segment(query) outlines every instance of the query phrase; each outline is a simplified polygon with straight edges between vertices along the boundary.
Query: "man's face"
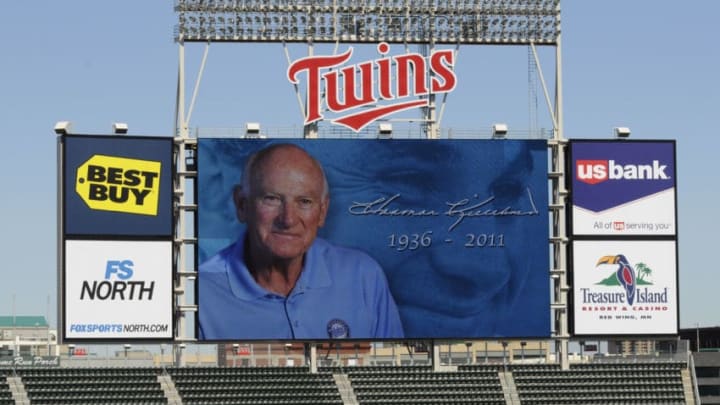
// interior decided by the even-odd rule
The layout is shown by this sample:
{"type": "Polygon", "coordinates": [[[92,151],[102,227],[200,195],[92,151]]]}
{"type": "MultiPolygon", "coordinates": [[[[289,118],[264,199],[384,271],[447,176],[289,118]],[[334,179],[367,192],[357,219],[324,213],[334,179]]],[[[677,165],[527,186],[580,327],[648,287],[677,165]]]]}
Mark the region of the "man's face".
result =
{"type": "Polygon", "coordinates": [[[257,164],[257,169],[250,181],[250,190],[243,190],[236,197],[236,201],[239,219],[247,224],[247,228],[251,255],[254,259],[293,261],[302,259],[317,235],[318,229],[323,226],[329,202],[325,194],[322,173],[310,157],[300,149],[290,148],[282,148],[274,151],[257,164]]]}

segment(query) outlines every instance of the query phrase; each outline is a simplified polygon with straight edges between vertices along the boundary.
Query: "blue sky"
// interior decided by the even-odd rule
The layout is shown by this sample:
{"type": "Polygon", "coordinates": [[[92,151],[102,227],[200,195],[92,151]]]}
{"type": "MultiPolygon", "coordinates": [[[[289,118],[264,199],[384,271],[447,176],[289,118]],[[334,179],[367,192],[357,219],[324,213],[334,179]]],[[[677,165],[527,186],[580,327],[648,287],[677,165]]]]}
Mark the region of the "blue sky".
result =
{"type": "MultiPolygon", "coordinates": [[[[5,2],[2,6],[3,21],[0,27],[0,133],[5,143],[0,164],[2,191],[0,255],[3,259],[0,282],[0,314],[36,315],[48,313],[52,325],[56,318],[56,137],[51,129],[57,120],[71,120],[77,133],[109,133],[113,121],[128,122],[131,135],[172,135],[179,48],[172,38],[176,18],[171,1],[126,0],[121,2],[37,0],[5,2]]],[[[720,317],[712,300],[718,288],[714,251],[720,220],[714,204],[720,200],[717,177],[718,117],[720,104],[720,53],[713,34],[720,3],[714,0],[668,1],[588,1],[566,0],[562,3],[564,112],[565,135],[569,138],[608,138],[615,126],[629,126],[634,139],[677,139],[680,312],[681,327],[720,325],[720,317]]],[[[300,126],[302,120],[294,92],[284,75],[287,64],[281,44],[213,44],[190,127],[241,127],[248,121],[259,121],[265,126],[300,126]]],[[[496,122],[506,122],[511,128],[529,128],[527,47],[462,47],[458,51],[457,73],[462,86],[449,96],[442,126],[463,129],[484,129],[496,122]]],[[[187,45],[187,62],[190,79],[199,66],[203,45],[187,45]]],[[[540,126],[549,127],[544,101],[540,95],[537,111],[540,126]]],[[[551,51],[541,50],[545,76],[552,77],[551,51]]],[[[305,48],[291,47],[293,58],[305,56],[305,48]]]]}

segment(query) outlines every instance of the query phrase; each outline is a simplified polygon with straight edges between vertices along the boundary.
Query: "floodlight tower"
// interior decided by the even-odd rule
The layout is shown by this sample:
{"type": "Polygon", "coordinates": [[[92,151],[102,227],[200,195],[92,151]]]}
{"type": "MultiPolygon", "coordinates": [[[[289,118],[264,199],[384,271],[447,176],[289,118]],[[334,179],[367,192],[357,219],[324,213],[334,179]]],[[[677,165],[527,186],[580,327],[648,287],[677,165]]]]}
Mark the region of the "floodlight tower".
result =
{"type": "MultiPolygon", "coordinates": [[[[566,250],[564,164],[564,150],[566,142],[563,132],[560,9],[560,0],[383,0],[174,0],[178,23],[175,30],[175,39],[179,46],[179,66],[175,125],[179,156],[185,156],[185,146],[195,141],[190,139],[189,124],[209,46],[214,42],[270,42],[283,44],[287,55],[287,43],[306,43],[311,57],[314,43],[395,44],[428,46],[430,51],[437,45],[454,45],[457,49],[462,45],[514,45],[529,46],[536,64],[552,124],[550,181],[552,185],[551,207],[552,227],[551,243],[553,252],[549,270],[555,286],[551,312],[554,320],[553,336],[563,367],[567,367],[568,325],[567,311],[566,250]],[[185,58],[184,47],[186,43],[204,43],[205,49],[191,100],[187,108],[185,97],[185,58]],[[555,48],[554,101],[543,77],[536,46],[551,46],[555,48]]],[[[444,93],[439,109],[435,94],[425,95],[427,102],[421,128],[428,138],[439,138],[442,115],[448,94],[444,93]]],[[[305,126],[304,137],[318,137],[318,121],[305,126]]],[[[178,303],[179,311],[195,311],[194,306],[178,303]]],[[[296,89],[302,112],[307,107],[296,89]]],[[[181,291],[185,286],[178,280],[178,287],[181,291]]],[[[180,223],[177,231],[185,230],[180,223]]],[[[181,183],[176,190],[183,191],[181,183]]],[[[178,327],[181,334],[185,328],[178,327]]]]}

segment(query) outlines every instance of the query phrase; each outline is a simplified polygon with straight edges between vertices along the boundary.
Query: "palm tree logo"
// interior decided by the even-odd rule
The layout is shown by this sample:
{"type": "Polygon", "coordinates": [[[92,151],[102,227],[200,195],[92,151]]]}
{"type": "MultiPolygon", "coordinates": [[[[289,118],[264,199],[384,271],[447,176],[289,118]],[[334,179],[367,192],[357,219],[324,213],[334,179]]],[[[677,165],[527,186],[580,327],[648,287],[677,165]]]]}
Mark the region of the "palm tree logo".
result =
{"type": "Polygon", "coordinates": [[[645,263],[641,262],[635,265],[635,268],[638,274],[637,281],[637,285],[652,285],[652,282],[646,281],[646,277],[650,278],[652,275],[652,269],[648,267],[645,263]]]}

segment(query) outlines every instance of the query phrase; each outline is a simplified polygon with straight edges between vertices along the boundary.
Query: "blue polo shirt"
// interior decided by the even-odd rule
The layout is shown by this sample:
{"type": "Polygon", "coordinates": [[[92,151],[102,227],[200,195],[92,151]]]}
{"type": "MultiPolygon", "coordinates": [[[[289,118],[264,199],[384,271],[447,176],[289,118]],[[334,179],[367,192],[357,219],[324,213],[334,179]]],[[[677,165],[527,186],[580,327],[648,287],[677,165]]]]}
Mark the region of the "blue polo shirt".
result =
{"type": "Polygon", "coordinates": [[[378,263],[368,255],[357,250],[336,246],[320,238],[316,239],[306,254],[303,270],[294,288],[287,297],[268,291],[257,284],[244,263],[244,236],[202,264],[199,269],[199,338],[208,340],[321,339],[347,338],[354,339],[387,338],[403,338],[403,331],[397,307],[389,291],[384,272],[378,263]]]}

